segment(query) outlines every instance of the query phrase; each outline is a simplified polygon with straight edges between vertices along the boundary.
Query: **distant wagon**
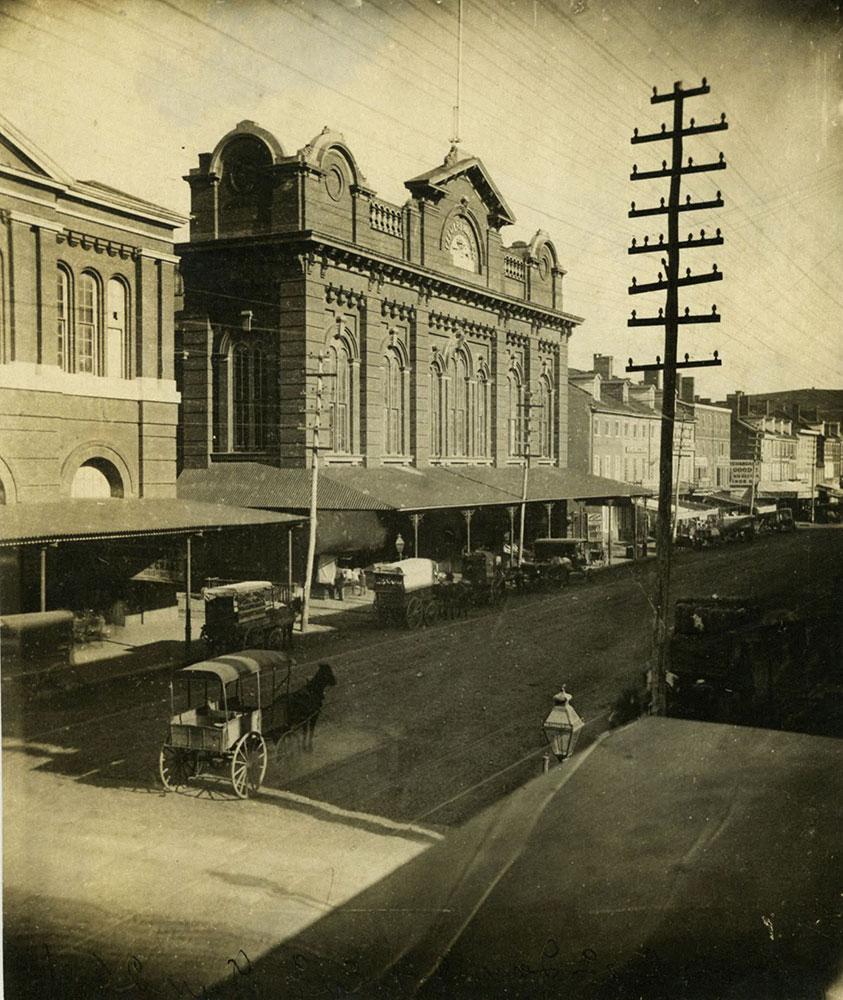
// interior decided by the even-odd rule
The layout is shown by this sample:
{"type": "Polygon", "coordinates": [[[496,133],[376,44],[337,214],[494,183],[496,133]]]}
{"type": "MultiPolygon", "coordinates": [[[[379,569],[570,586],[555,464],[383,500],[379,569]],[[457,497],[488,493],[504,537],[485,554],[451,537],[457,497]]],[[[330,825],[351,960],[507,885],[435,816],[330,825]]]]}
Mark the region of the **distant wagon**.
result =
{"type": "Polygon", "coordinates": [[[292,630],[296,615],[295,609],[283,601],[280,589],[267,581],[245,581],[204,589],[205,621],[201,634],[212,653],[224,650],[255,648],[279,650],[291,645],[292,630]]]}
{"type": "Polygon", "coordinates": [[[435,622],[440,615],[440,603],[437,591],[439,576],[437,563],[432,560],[423,558],[410,558],[398,562],[374,564],[375,613],[380,623],[396,622],[412,629],[435,622]]]}
{"type": "Polygon", "coordinates": [[[3,670],[5,675],[16,674],[24,671],[45,672],[71,665],[74,642],[74,615],[68,609],[3,616],[0,620],[0,646],[2,650],[3,670]]]}

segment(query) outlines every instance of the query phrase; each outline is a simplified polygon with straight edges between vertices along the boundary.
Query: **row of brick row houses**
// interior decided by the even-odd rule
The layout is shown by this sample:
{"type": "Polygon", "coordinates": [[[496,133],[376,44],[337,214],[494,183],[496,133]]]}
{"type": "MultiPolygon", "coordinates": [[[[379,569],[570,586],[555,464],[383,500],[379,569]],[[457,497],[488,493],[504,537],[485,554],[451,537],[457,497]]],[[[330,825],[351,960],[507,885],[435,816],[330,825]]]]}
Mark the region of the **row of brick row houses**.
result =
{"type": "Polygon", "coordinates": [[[563,267],[547,234],[505,247],[500,230],[515,219],[480,160],[452,149],[443,164],[408,181],[406,204],[391,204],[375,197],[342,137],[326,129],[304,148],[288,156],[274,136],[249,121],[236,126],[186,177],[191,193],[190,241],[174,247],[174,234],[188,219],[104,185],[73,180],[6,121],[0,123],[0,192],[2,196],[0,332],[0,582],[5,613],[60,607],[96,607],[115,621],[170,613],[193,560],[193,577],[303,577],[303,531],[296,531],[308,506],[317,421],[323,469],[319,479],[319,553],[356,553],[355,559],[394,558],[398,532],[419,552],[457,568],[470,529],[474,543],[502,549],[525,500],[527,539],[550,530],[564,535],[574,510],[607,499],[626,505],[644,491],[568,467],[568,341],[581,319],[563,310],[563,267]]]}

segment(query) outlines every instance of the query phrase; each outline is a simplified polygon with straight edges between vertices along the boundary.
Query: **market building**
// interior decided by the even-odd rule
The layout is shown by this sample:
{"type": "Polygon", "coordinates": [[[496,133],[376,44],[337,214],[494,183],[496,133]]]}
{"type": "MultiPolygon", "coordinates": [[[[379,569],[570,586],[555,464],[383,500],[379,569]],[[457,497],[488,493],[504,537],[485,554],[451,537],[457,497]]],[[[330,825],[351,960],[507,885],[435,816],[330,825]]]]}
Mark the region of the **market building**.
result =
{"type": "Polygon", "coordinates": [[[4,615],[49,609],[94,610],[118,626],[133,616],[147,619],[174,612],[176,587],[184,585],[185,540],[197,532],[279,521],[250,511],[212,509],[176,499],[176,443],[179,402],[174,376],[173,319],[175,258],[172,234],[187,220],[178,214],[94,181],[76,182],[9,123],[0,118],[0,598],[4,615]]]}
{"type": "Polygon", "coordinates": [[[308,505],[313,455],[319,453],[319,544],[321,553],[357,551],[360,559],[392,553],[397,534],[409,544],[405,552],[450,560],[471,546],[499,547],[505,533],[514,531],[512,511],[527,499],[527,537],[568,527],[567,503],[609,495],[628,501],[631,489],[605,476],[579,475],[568,469],[568,340],[582,319],[564,310],[564,269],[554,243],[545,232],[506,247],[501,231],[516,220],[482,161],[453,147],[442,164],[407,181],[408,201],[395,205],[376,197],[342,135],[327,129],[291,156],[267,130],[247,120],[225,135],[186,177],[191,189],[191,241],[179,246],[184,304],[177,323],[177,359],[182,405],[180,497],[244,502],[244,483],[260,482],[260,506],[300,511],[308,505]]]}

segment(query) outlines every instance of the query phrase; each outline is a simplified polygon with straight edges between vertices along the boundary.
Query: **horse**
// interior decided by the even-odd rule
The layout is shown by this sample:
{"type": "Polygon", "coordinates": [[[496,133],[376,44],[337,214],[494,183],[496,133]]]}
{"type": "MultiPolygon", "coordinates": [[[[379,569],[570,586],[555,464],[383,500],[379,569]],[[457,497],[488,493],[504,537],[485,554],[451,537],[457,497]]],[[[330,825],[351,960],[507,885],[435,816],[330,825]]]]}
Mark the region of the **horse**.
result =
{"type": "Polygon", "coordinates": [[[302,749],[308,751],[312,750],[313,735],[317,721],[324,703],[327,688],[336,684],[336,678],[329,663],[319,663],[317,672],[300,688],[290,693],[287,699],[288,718],[287,720],[290,730],[300,732],[302,749]]]}

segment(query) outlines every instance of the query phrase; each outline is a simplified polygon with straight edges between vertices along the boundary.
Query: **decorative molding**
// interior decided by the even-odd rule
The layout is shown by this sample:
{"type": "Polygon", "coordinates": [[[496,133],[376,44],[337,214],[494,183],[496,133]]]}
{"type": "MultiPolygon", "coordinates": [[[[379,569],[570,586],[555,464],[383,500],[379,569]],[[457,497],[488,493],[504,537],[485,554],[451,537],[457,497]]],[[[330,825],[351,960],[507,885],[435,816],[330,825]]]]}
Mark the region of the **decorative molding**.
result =
{"type": "Polygon", "coordinates": [[[525,261],[521,258],[505,254],[503,264],[504,276],[523,282],[526,280],[526,268],[525,261]]]}
{"type": "Polygon", "coordinates": [[[337,286],[330,283],[325,286],[325,296],[327,304],[335,302],[340,306],[346,306],[352,308],[360,309],[365,305],[366,299],[366,293],[341,286],[337,286]]]}
{"type": "Polygon", "coordinates": [[[415,320],[416,316],[416,307],[413,305],[399,302],[392,300],[383,300],[381,303],[381,312],[384,317],[402,321],[415,320]]]}
{"type": "Polygon", "coordinates": [[[178,258],[149,251],[139,247],[98,237],[72,230],[62,230],[55,232],[57,245],[66,243],[71,247],[81,246],[85,250],[94,250],[99,254],[105,253],[112,257],[137,260],[143,255],[168,260],[174,263],[178,263],[178,258]]]}

